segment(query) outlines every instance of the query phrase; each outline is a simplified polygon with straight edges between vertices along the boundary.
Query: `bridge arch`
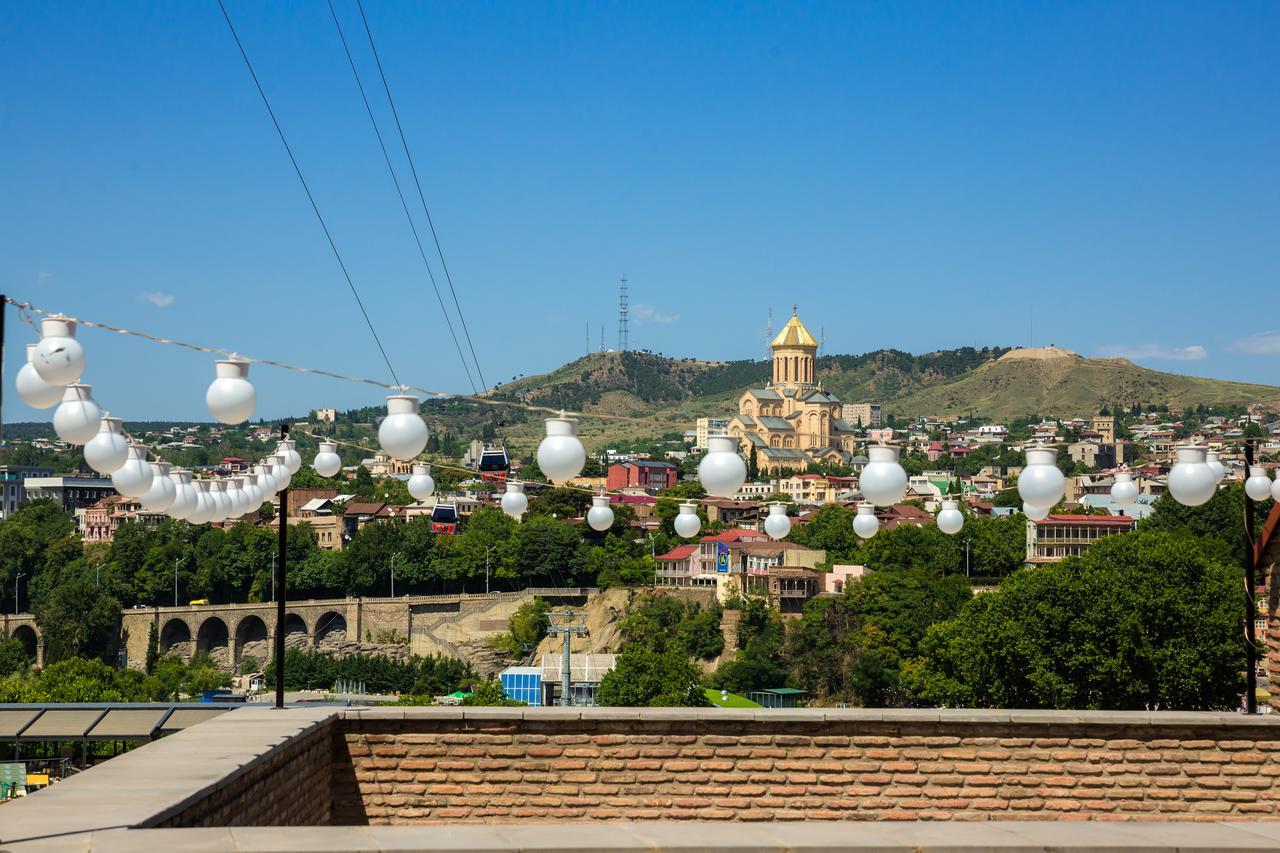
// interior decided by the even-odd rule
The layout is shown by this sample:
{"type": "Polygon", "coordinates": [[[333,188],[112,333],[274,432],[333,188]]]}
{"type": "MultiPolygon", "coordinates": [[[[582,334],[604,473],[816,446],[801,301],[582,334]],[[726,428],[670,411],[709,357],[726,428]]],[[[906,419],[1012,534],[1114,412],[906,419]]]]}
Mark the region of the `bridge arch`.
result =
{"type": "Polygon", "coordinates": [[[229,632],[226,622],[219,617],[213,616],[206,619],[201,623],[197,634],[195,646],[195,654],[206,654],[218,664],[226,664],[230,649],[229,632]]]}
{"type": "Polygon", "coordinates": [[[314,623],[314,644],[319,645],[328,638],[338,643],[347,640],[348,628],[344,614],[336,611],[329,611],[320,616],[314,623]]]}
{"type": "Polygon", "coordinates": [[[10,636],[20,641],[25,654],[33,660],[37,658],[39,639],[36,629],[32,625],[20,624],[12,630],[10,636]]]}
{"type": "Polygon", "coordinates": [[[265,666],[271,654],[268,641],[270,637],[267,625],[262,618],[254,614],[245,615],[238,623],[235,630],[234,659],[232,663],[238,666],[246,653],[246,646],[249,646],[252,655],[261,665],[265,666]]]}
{"type": "Polygon", "coordinates": [[[283,629],[286,645],[303,646],[307,645],[309,632],[305,621],[299,614],[290,612],[286,614],[283,629]]]}
{"type": "Polygon", "coordinates": [[[167,654],[171,652],[177,653],[180,657],[189,658],[190,654],[189,650],[174,649],[178,644],[190,644],[192,639],[190,626],[184,619],[174,617],[168,620],[161,629],[158,639],[158,648],[161,655],[167,654]]]}

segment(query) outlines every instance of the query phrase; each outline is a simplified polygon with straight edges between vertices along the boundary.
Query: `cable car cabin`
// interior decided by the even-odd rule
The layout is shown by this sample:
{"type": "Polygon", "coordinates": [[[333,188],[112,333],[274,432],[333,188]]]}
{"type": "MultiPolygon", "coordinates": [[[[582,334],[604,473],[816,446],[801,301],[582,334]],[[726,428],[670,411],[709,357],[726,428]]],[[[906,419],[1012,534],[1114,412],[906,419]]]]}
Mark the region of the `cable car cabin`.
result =
{"type": "Polygon", "coordinates": [[[477,467],[482,480],[488,482],[505,482],[510,466],[509,458],[505,446],[492,447],[486,446],[483,450],[477,467]]]}
{"type": "Polygon", "coordinates": [[[456,532],[459,517],[456,503],[437,503],[432,512],[431,519],[432,533],[438,533],[452,534],[456,532]]]}

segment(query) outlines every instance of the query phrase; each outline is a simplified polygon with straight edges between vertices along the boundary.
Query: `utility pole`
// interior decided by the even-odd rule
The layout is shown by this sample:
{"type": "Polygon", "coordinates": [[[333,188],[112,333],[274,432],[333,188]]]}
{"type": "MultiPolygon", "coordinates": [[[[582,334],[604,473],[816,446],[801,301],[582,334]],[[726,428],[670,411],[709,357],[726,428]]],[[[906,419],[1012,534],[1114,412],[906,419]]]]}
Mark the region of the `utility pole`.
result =
{"type": "MultiPolygon", "coordinates": [[[[285,672],[285,633],[287,588],[286,583],[287,555],[287,519],[288,485],[278,491],[278,525],[277,552],[278,558],[275,565],[274,584],[277,591],[276,602],[277,607],[274,649],[276,666],[275,673],[275,707],[282,710],[284,706],[285,672]]],[[[282,424],[280,429],[281,441],[287,439],[289,430],[288,424],[282,424]]]]}
{"type": "MultiPolygon", "coordinates": [[[[1246,695],[1246,714],[1257,714],[1257,652],[1255,623],[1257,616],[1256,606],[1255,573],[1254,512],[1253,501],[1244,496],[1244,550],[1246,593],[1246,661],[1247,666],[1246,695]]],[[[1246,477],[1254,459],[1254,448],[1250,441],[1244,440],[1244,459],[1246,477]]]]}
{"type": "MultiPolygon", "coordinates": [[[[550,625],[547,634],[552,636],[559,634],[563,640],[560,705],[566,707],[571,705],[570,687],[571,683],[571,636],[584,636],[588,633],[586,627],[581,625],[550,625]]],[[[575,611],[569,611],[562,615],[571,620],[580,614],[575,611]]]]}

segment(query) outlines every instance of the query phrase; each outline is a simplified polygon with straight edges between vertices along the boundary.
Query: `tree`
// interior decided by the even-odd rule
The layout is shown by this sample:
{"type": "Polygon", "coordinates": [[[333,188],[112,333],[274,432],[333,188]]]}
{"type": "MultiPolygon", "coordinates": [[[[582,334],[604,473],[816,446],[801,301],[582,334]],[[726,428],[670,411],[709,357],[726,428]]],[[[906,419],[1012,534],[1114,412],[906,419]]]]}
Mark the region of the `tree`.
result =
{"type": "Polygon", "coordinates": [[[147,675],[152,675],[156,664],[159,659],[158,640],[158,631],[156,623],[152,622],[149,627],[147,644],[145,658],[145,671],[147,675]]]}
{"type": "MultiPolygon", "coordinates": [[[[1183,506],[1167,493],[1159,497],[1154,503],[1150,514],[1139,522],[1139,529],[1146,531],[1168,530],[1185,532],[1194,536],[1220,560],[1231,565],[1242,565],[1245,553],[1243,538],[1243,509],[1246,498],[1242,483],[1234,482],[1217,490],[1212,498],[1204,504],[1194,507],[1183,506]]],[[[1270,512],[1272,501],[1268,499],[1255,504],[1255,536],[1259,533],[1270,512]]]]}
{"type": "Polygon", "coordinates": [[[1239,592],[1239,569],[1225,565],[1192,535],[1159,530],[1108,537],[1097,542],[1083,556],[1070,558],[1047,570],[1021,570],[1006,578],[996,591],[972,598],[955,619],[932,625],[921,645],[921,659],[912,663],[904,674],[907,686],[920,701],[953,706],[1105,709],[1155,708],[1193,710],[1236,708],[1243,685],[1244,656],[1239,634],[1245,608],[1239,592]]]}
{"type": "Polygon", "coordinates": [[[509,654],[513,657],[522,657],[528,649],[535,648],[547,634],[550,623],[549,615],[551,608],[549,603],[544,599],[535,597],[533,601],[522,604],[508,619],[508,634],[506,638],[509,654]]]}
{"type": "Polygon", "coordinates": [[[883,531],[862,543],[856,556],[858,562],[878,572],[921,570],[941,574],[963,572],[963,551],[955,539],[942,533],[934,523],[926,526],[904,525],[883,531]]]}
{"type": "Polygon", "coordinates": [[[33,660],[27,653],[20,639],[11,638],[0,641],[0,679],[13,674],[24,672],[30,667],[33,660]]]}
{"type": "Polygon", "coordinates": [[[480,681],[473,685],[471,695],[463,697],[460,704],[464,706],[526,706],[527,702],[507,698],[499,680],[494,679],[480,681]]]}
{"type": "Polygon", "coordinates": [[[677,642],[672,642],[662,652],[637,642],[625,645],[616,660],[614,669],[604,675],[596,693],[596,704],[603,706],[633,706],[665,707],[680,706],[700,707],[710,705],[700,685],[700,671],[690,661],[687,651],[677,642]]]}
{"type": "Polygon", "coordinates": [[[119,636],[120,603],[90,580],[79,578],[61,584],[38,600],[34,615],[45,637],[47,660],[56,661],[72,656],[109,661],[114,661],[119,636]]]}
{"type": "Polygon", "coordinates": [[[821,506],[805,525],[794,528],[789,538],[793,541],[811,548],[825,550],[828,561],[834,564],[852,562],[859,550],[861,541],[852,528],[853,513],[843,505],[833,503],[821,506]]]}

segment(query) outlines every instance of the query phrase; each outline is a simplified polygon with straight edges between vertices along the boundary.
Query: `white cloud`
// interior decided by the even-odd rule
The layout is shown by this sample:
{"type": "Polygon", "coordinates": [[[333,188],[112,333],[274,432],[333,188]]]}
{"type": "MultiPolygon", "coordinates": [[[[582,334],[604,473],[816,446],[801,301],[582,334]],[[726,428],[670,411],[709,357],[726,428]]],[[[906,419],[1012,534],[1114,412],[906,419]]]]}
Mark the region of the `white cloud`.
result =
{"type": "Polygon", "coordinates": [[[660,311],[649,305],[641,303],[637,303],[631,307],[630,311],[638,322],[650,322],[660,324],[669,324],[679,319],[680,314],[667,314],[660,311]]]}
{"type": "Polygon", "coordinates": [[[174,304],[175,298],[172,294],[159,291],[141,293],[139,297],[142,300],[160,308],[165,308],[174,304]]]}
{"type": "Polygon", "coordinates": [[[1234,351],[1257,355],[1280,355],[1280,332],[1274,331],[1267,331],[1249,335],[1234,341],[1229,348],[1234,351]]]}
{"type": "Polygon", "coordinates": [[[1101,354],[1106,357],[1126,358],[1132,360],[1159,360],[1192,361],[1205,360],[1209,354],[1203,345],[1173,346],[1152,343],[1144,344],[1104,346],[1100,348],[1101,354]]]}
{"type": "Polygon", "coordinates": [[[37,284],[42,285],[46,284],[54,277],[52,273],[44,270],[37,271],[37,284]]]}

